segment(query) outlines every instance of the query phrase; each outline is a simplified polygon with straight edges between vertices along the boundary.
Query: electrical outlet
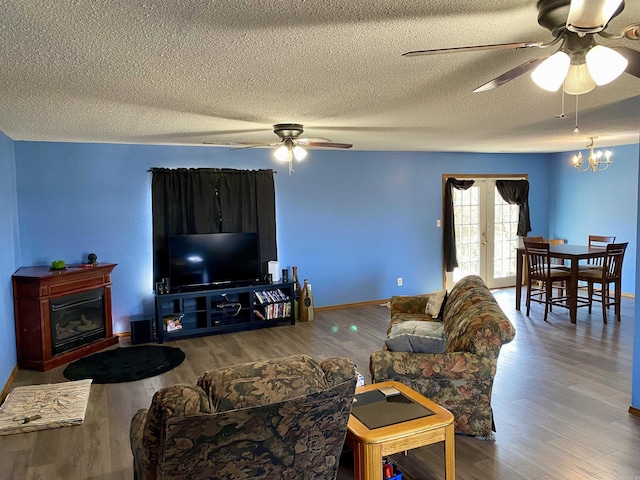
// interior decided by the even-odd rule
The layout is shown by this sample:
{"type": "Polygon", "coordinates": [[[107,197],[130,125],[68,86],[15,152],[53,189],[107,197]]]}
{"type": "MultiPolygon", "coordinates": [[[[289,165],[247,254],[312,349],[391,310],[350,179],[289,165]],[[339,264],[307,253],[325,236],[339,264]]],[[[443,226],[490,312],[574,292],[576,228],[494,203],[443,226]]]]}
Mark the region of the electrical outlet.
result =
{"type": "Polygon", "coordinates": [[[397,284],[398,286],[402,286],[403,285],[403,281],[402,277],[398,277],[397,280],[397,284]]]}

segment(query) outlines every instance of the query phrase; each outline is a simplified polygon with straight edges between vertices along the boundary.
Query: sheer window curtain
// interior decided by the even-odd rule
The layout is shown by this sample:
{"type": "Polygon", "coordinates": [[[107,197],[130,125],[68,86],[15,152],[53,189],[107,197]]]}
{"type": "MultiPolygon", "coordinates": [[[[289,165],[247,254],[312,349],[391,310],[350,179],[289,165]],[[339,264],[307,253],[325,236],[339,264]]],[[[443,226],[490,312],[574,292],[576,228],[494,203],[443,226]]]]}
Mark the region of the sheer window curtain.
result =
{"type": "Polygon", "coordinates": [[[272,170],[257,170],[211,169],[207,168],[191,169],[182,168],[176,169],[154,168],[150,170],[152,177],[152,213],[154,272],[154,282],[169,275],[168,250],[168,235],[219,233],[257,232],[259,236],[261,261],[277,260],[275,209],[275,189],[272,170]]]}

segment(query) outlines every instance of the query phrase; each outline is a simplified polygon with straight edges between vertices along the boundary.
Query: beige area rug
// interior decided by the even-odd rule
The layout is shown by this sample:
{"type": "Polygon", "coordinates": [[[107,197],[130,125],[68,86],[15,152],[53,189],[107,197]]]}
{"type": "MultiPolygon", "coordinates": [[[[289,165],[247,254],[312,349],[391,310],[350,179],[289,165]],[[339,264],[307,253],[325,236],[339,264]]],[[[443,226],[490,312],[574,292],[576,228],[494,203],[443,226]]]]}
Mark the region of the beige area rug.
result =
{"type": "Polygon", "coordinates": [[[92,379],[87,379],[71,382],[17,387],[12,390],[0,408],[0,435],[4,435],[77,425],[83,423],[90,392],[92,379]]]}

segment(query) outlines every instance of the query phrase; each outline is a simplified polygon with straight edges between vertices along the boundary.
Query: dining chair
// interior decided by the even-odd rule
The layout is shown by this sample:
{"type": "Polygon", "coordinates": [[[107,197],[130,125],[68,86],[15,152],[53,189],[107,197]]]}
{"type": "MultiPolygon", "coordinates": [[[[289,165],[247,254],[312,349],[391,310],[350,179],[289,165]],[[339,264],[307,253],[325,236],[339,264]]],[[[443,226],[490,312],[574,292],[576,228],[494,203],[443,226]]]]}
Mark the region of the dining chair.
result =
{"type": "MultiPolygon", "coordinates": [[[[569,270],[570,267],[566,266],[563,260],[561,259],[552,258],[552,268],[564,268],[568,270],[569,270]]],[[[563,239],[543,239],[542,241],[551,245],[554,244],[564,244],[567,242],[563,239]]]]}
{"type": "MultiPolygon", "coordinates": [[[[607,245],[616,242],[616,236],[589,235],[588,238],[588,246],[591,248],[597,248],[606,249],[607,245]]],[[[587,260],[586,264],[579,265],[579,269],[588,269],[593,268],[600,269],[603,264],[603,257],[598,257],[600,258],[588,259],[587,260]]]]}
{"type": "MultiPolygon", "coordinates": [[[[562,269],[570,272],[570,267],[565,264],[564,260],[555,258],[551,258],[551,269],[562,269]]],[[[567,242],[563,239],[543,239],[543,242],[549,243],[550,245],[557,244],[564,244],[567,242]]],[[[562,282],[559,288],[559,293],[561,296],[565,295],[566,283],[562,282]]]]}
{"type": "MultiPolygon", "coordinates": [[[[590,248],[597,248],[605,250],[607,245],[616,241],[616,236],[588,235],[588,244],[590,248]]],[[[592,269],[601,270],[602,268],[604,257],[599,257],[597,258],[587,259],[585,263],[578,265],[579,272],[592,269]]],[[[582,282],[579,287],[580,288],[584,289],[585,285],[582,282]]],[[[596,290],[596,294],[599,295],[599,290],[596,290]]]]}
{"type": "Polygon", "coordinates": [[[568,270],[557,268],[552,268],[552,260],[549,250],[549,243],[528,240],[525,236],[523,240],[525,248],[528,274],[527,283],[526,315],[529,316],[531,301],[544,304],[545,308],[544,315],[544,321],[547,321],[548,313],[555,306],[568,307],[567,298],[564,294],[564,290],[559,290],[557,296],[553,295],[554,283],[560,283],[559,288],[572,277],[568,270]]]}
{"type": "Polygon", "coordinates": [[[607,309],[611,306],[615,306],[615,314],[618,321],[620,321],[621,283],[622,268],[624,256],[628,242],[623,243],[609,243],[606,247],[606,254],[603,258],[601,269],[586,269],[578,272],[578,280],[587,282],[588,288],[588,301],[589,313],[591,313],[593,301],[601,301],[602,307],[603,323],[607,324],[607,309]],[[593,284],[600,284],[601,289],[595,289],[593,284]],[[612,296],[610,288],[612,283],[615,289],[612,296]]]}
{"type": "MultiPolygon", "coordinates": [[[[541,235],[539,236],[533,236],[523,237],[523,242],[525,238],[530,242],[543,242],[543,236],[541,235]]],[[[523,286],[528,284],[528,270],[525,266],[522,282],[523,286]]]]}

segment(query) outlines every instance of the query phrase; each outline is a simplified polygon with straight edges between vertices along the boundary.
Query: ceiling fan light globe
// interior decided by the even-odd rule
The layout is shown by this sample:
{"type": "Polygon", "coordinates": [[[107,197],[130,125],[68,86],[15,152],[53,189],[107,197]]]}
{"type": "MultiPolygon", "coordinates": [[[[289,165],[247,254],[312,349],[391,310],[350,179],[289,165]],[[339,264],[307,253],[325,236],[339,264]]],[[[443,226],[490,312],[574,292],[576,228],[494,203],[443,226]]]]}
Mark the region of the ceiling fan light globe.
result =
{"type": "Polygon", "coordinates": [[[570,66],[570,57],[564,52],[558,51],[545,60],[536,67],[531,74],[533,81],[541,88],[548,91],[554,92],[558,90],[563,83],[570,66]]]}
{"type": "Polygon", "coordinates": [[[622,55],[613,49],[600,45],[596,45],[587,52],[586,59],[588,70],[596,84],[600,86],[605,85],[614,80],[624,72],[628,64],[627,59],[622,55]]]}
{"type": "Polygon", "coordinates": [[[284,162],[290,162],[292,159],[292,153],[290,149],[285,145],[283,145],[279,147],[274,151],[274,157],[278,160],[284,162]]]}
{"type": "Polygon", "coordinates": [[[297,145],[292,150],[294,158],[298,161],[302,161],[307,155],[307,151],[303,148],[297,145]]]}
{"type": "Polygon", "coordinates": [[[581,95],[591,91],[597,86],[591,75],[585,63],[579,64],[571,64],[570,66],[564,82],[564,92],[571,95],[581,95]]]}
{"type": "Polygon", "coordinates": [[[573,0],[570,4],[570,8],[567,20],[566,26],[569,31],[580,33],[595,33],[604,29],[619,7],[623,0],[573,0]]]}

